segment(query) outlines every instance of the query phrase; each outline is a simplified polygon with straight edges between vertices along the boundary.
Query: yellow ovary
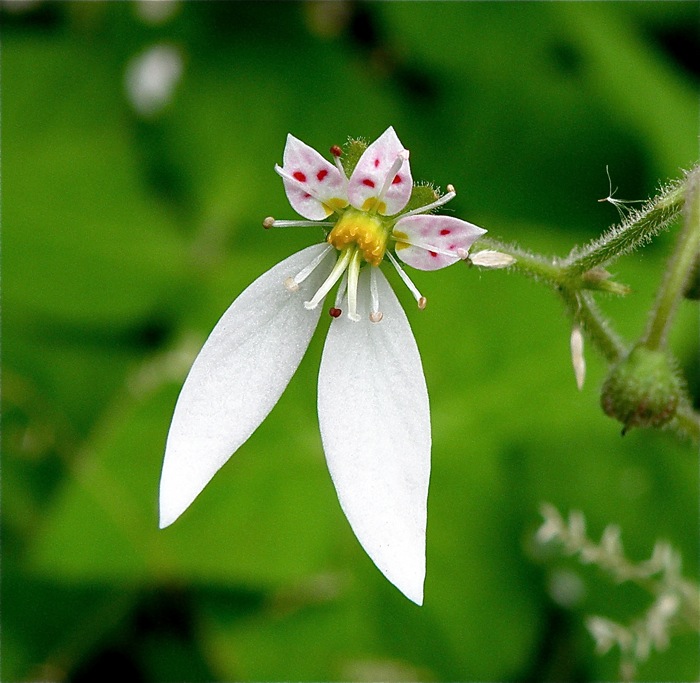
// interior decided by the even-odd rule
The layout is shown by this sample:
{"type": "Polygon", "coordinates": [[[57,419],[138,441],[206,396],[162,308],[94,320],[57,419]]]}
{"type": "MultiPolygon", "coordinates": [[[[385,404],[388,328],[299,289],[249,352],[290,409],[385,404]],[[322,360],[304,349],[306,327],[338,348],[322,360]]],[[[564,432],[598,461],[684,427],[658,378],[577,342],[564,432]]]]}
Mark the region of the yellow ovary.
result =
{"type": "Polygon", "coordinates": [[[327,241],[337,249],[341,250],[351,244],[356,244],[361,251],[365,261],[377,267],[381,262],[385,253],[388,237],[388,231],[378,217],[351,210],[343,215],[328,236],[327,241]]]}

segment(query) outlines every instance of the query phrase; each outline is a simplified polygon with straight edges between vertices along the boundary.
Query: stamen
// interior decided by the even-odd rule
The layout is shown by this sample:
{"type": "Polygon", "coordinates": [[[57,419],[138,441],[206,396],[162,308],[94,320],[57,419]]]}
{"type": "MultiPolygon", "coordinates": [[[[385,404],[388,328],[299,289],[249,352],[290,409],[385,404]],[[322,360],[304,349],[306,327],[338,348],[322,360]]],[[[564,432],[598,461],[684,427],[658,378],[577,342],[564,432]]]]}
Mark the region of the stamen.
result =
{"type": "Polygon", "coordinates": [[[403,238],[397,239],[397,243],[399,243],[423,249],[432,252],[454,258],[456,256],[464,261],[468,256],[468,251],[462,248],[458,248],[454,251],[449,251],[423,243],[411,241],[403,238]]]}
{"type": "Polygon", "coordinates": [[[300,285],[318,266],[323,260],[332,248],[332,245],[327,245],[322,252],[318,255],[295,276],[286,278],[283,285],[290,291],[294,292],[298,291],[300,285]]]}
{"type": "Polygon", "coordinates": [[[361,251],[357,248],[353,251],[348,270],[348,290],[347,294],[348,298],[348,317],[354,322],[360,321],[360,317],[357,312],[357,292],[361,261],[361,251]]]}
{"type": "Polygon", "coordinates": [[[408,160],[409,156],[409,151],[404,148],[397,156],[386,176],[383,184],[376,201],[375,207],[379,205],[383,200],[396,175],[400,170],[404,162],[408,160]]]}
{"type": "Polygon", "coordinates": [[[336,309],[341,310],[342,303],[347,289],[347,272],[345,272],[342,277],[336,295],[334,306],[336,309]]]}
{"type": "Polygon", "coordinates": [[[265,229],[269,229],[273,227],[283,228],[292,227],[313,227],[317,226],[326,227],[331,227],[335,224],[333,222],[325,221],[293,220],[276,220],[270,216],[263,221],[263,226],[265,229]]]}
{"type": "Polygon", "coordinates": [[[339,170],[342,176],[345,180],[346,186],[348,180],[346,175],[345,170],[340,159],[342,155],[342,151],[341,147],[337,145],[334,145],[330,148],[330,152],[333,157],[333,160],[337,169],[339,170]]]}
{"type": "Polygon", "coordinates": [[[447,193],[439,198],[435,201],[427,205],[413,210],[401,215],[401,218],[425,213],[444,205],[450,201],[456,196],[456,192],[454,186],[450,184],[451,185],[447,185],[447,193]]]}
{"type": "Polygon", "coordinates": [[[409,290],[418,304],[418,308],[422,310],[427,306],[427,299],[419,291],[393,255],[387,251],[386,254],[402,280],[409,290]]]}
{"type": "MultiPolygon", "coordinates": [[[[351,249],[344,249],[341,254],[328,277],[315,294],[310,301],[304,302],[304,305],[307,310],[311,310],[317,307],[319,303],[323,300],[332,287],[336,284],[347,268],[350,260],[351,253],[351,249]]],[[[329,244],[328,249],[333,249],[329,244]]]]}
{"type": "Polygon", "coordinates": [[[382,313],[379,309],[379,299],[377,283],[376,267],[371,267],[370,274],[370,284],[371,306],[371,311],[369,316],[370,322],[377,323],[381,321],[383,317],[382,313]]]}

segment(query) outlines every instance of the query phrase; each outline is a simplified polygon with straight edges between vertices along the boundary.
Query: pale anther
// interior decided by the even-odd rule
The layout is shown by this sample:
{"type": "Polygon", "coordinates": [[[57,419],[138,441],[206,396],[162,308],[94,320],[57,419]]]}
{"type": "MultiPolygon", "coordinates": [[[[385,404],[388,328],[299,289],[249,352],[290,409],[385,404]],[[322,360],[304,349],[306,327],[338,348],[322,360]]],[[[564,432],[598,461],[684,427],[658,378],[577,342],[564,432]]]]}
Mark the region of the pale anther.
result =
{"type": "Polygon", "coordinates": [[[417,301],[418,307],[420,310],[424,310],[426,308],[427,304],[427,299],[425,296],[421,296],[417,301]]]}
{"type": "Polygon", "coordinates": [[[284,285],[290,292],[295,292],[299,290],[299,285],[293,277],[289,277],[284,280],[284,285]]]}
{"type": "Polygon", "coordinates": [[[265,229],[269,229],[270,228],[274,225],[275,221],[274,217],[270,216],[269,216],[264,219],[264,220],[262,224],[265,229]]]}

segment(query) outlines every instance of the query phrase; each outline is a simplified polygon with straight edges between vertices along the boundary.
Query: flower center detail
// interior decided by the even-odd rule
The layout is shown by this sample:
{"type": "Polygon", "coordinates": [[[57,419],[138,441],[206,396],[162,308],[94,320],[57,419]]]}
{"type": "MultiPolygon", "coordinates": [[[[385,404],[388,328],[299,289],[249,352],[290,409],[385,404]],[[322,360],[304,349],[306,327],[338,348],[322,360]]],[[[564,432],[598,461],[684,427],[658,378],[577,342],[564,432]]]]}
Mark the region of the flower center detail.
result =
{"type": "Polygon", "coordinates": [[[327,241],[337,249],[341,251],[349,245],[354,244],[359,248],[365,261],[374,266],[378,266],[383,259],[386,250],[389,232],[377,216],[354,210],[347,210],[338,221],[327,237],[327,241]]]}

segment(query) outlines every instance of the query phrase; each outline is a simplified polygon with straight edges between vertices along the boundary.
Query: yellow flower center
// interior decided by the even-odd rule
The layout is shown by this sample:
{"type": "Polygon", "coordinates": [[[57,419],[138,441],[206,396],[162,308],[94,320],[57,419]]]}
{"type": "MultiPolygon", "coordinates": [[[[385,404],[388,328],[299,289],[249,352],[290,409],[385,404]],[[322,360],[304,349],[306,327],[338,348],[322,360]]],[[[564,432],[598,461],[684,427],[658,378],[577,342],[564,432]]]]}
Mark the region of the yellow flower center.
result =
{"type": "Polygon", "coordinates": [[[344,213],[333,228],[328,236],[327,241],[339,251],[351,244],[356,244],[361,251],[365,261],[377,267],[383,259],[386,249],[389,234],[388,230],[377,216],[350,209],[344,213]]]}

